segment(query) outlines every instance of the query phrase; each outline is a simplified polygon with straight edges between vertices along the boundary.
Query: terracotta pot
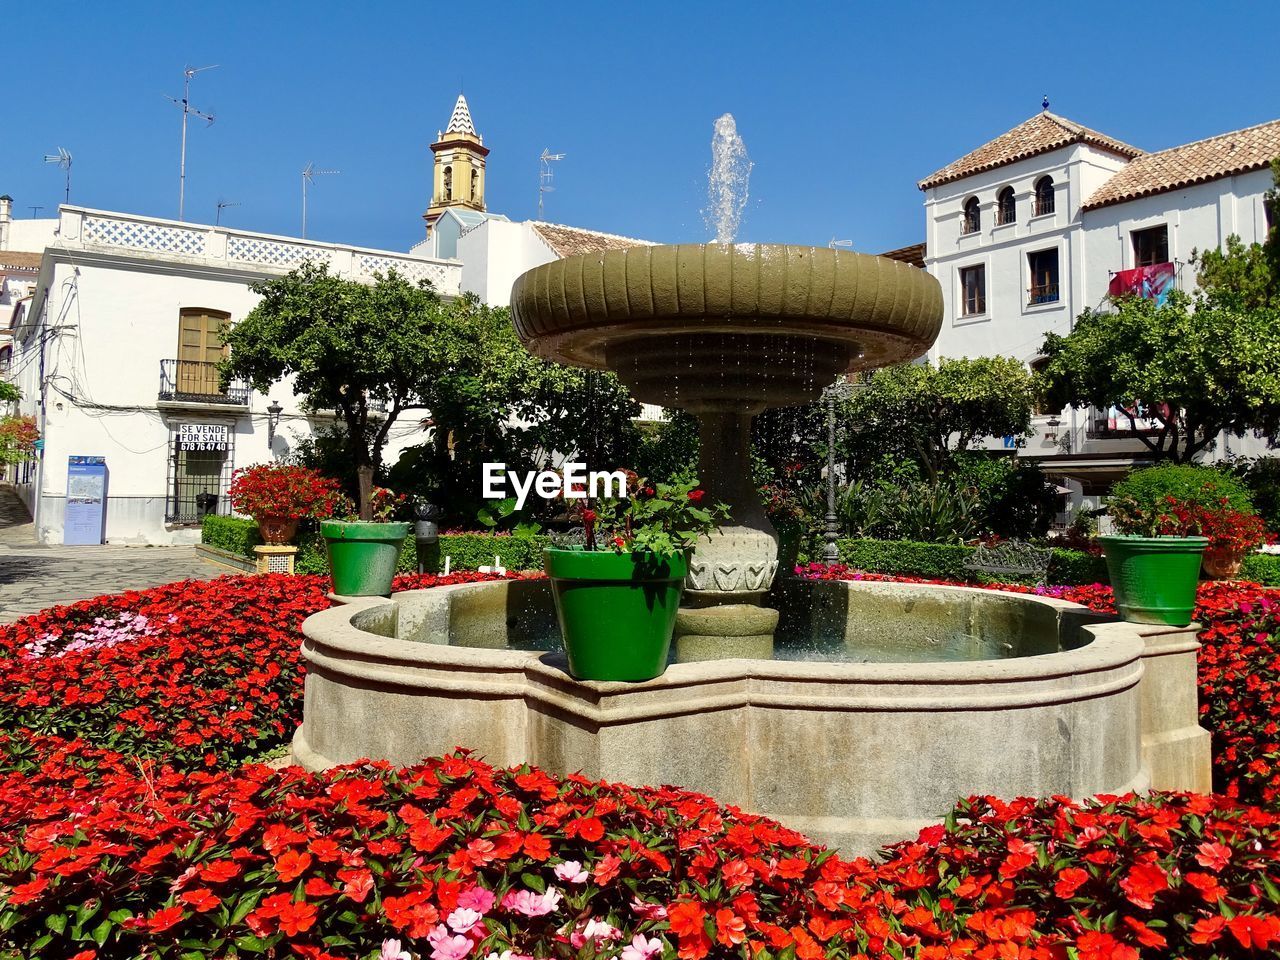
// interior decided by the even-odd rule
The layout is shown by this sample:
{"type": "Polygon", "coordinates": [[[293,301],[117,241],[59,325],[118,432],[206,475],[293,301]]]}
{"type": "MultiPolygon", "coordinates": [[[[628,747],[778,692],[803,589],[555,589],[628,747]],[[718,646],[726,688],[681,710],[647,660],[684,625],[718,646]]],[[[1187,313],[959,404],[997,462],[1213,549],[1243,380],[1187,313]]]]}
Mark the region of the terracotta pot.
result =
{"type": "Polygon", "coordinates": [[[1206,550],[1203,557],[1203,571],[1209,578],[1224,580],[1238,579],[1245,554],[1243,551],[1220,547],[1216,548],[1211,547],[1206,550]]]}
{"type": "Polygon", "coordinates": [[[258,520],[260,534],[264,544],[273,545],[281,545],[289,543],[296,534],[299,518],[295,517],[265,517],[258,520]]]}

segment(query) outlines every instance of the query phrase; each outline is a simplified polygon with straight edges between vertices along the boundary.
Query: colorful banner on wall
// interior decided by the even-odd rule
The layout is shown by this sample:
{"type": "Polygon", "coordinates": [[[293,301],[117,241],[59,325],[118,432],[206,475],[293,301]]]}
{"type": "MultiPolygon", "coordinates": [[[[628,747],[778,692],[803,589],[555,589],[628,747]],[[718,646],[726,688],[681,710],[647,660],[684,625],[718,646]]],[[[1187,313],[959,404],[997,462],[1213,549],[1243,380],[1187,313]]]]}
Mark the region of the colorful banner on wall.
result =
{"type": "Polygon", "coordinates": [[[1135,296],[1156,300],[1157,305],[1163,305],[1169,293],[1174,287],[1176,275],[1174,263],[1160,263],[1128,270],[1120,271],[1112,276],[1108,290],[1110,297],[1135,296]]]}

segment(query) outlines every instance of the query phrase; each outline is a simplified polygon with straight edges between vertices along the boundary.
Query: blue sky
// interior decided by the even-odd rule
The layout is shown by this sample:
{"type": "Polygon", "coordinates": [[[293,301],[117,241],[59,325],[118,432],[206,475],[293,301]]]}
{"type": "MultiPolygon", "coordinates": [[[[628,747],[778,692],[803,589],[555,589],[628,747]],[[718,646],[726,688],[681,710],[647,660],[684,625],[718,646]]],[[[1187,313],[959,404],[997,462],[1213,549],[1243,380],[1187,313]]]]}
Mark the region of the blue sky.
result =
{"type": "Polygon", "coordinates": [[[215,126],[191,125],[188,150],[187,220],[212,222],[218,199],[237,201],[225,224],[296,236],[300,218],[300,170],[309,160],[343,172],[317,181],[309,196],[309,234],[319,239],[404,250],[420,239],[429,190],[429,143],[446,121],[461,85],[487,146],[489,208],[521,220],[536,214],[539,154],[545,146],[563,153],[546,219],[661,241],[697,241],[709,236],[701,218],[713,120],[732,111],[755,165],[740,239],[823,244],[836,236],[872,253],[924,239],[917,179],[1035,113],[1047,92],[1054,111],[1143,148],[1157,149],[1280,117],[1280,62],[1274,47],[1280,16],[1271,4],[1177,0],[1128,14],[1120,4],[936,3],[503,3],[376,2],[46,3],[7,8],[6,126],[0,137],[0,193],[10,193],[21,218],[39,203],[48,217],[62,196],[62,175],[40,157],[63,145],[74,154],[72,202],[172,218],[177,213],[179,112],[162,94],[180,95],[183,65],[222,64],[193,83],[192,104],[217,113],[215,126]]]}

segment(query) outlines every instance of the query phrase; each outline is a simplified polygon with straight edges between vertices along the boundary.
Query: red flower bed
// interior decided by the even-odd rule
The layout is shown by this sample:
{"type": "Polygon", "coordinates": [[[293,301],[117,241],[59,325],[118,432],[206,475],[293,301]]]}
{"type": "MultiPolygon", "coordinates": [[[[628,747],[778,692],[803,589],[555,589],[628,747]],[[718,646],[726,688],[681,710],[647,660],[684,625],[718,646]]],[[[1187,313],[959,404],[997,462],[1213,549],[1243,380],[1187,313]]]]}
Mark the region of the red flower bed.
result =
{"type": "MultiPolygon", "coordinates": [[[[1061,799],[962,802],[947,821],[874,861],[834,858],[785,828],[684,791],[556,779],[534,770],[497,771],[467,756],[454,756],[400,771],[379,763],[314,775],[236,764],[289,738],[300,717],[299,621],[325,604],[323,577],[231,577],[85,601],[0,628],[0,721],[0,958],[264,957],[520,960],[523,956],[660,960],[743,957],[1042,958],[1046,960],[1267,957],[1280,951],[1280,741],[1277,730],[1276,602],[1252,585],[1202,586],[1197,616],[1206,623],[1200,680],[1224,797],[1160,794],[1075,804],[1061,799]]],[[[1098,586],[1041,590],[1103,610],[1110,605],[1109,589],[1098,586]]],[[[401,577],[399,589],[485,577],[401,577]]]]}

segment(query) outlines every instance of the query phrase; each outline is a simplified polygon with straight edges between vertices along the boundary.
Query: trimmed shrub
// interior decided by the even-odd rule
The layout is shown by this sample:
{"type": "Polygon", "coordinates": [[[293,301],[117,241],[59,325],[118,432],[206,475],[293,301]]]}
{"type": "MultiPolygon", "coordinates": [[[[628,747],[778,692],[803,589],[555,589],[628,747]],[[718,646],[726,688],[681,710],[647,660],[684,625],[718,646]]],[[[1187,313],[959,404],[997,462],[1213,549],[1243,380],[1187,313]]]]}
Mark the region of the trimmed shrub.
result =
{"type": "Polygon", "coordinates": [[[1258,583],[1267,586],[1280,587],[1280,555],[1254,553],[1246,557],[1242,564],[1240,576],[1242,580],[1258,583]]]}
{"type": "Polygon", "coordinates": [[[1218,508],[1221,500],[1226,499],[1228,508],[1251,514],[1255,512],[1249,490],[1241,480],[1230,474],[1211,467],[1194,465],[1164,465],[1150,467],[1134,471],[1114,485],[1110,493],[1112,499],[1131,498],[1146,510],[1154,512],[1166,509],[1166,498],[1170,497],[1182,504],[1218,508]]]}
{"type": "Polygon", "coordinates": [[[234,554],[253,558],[253,547],[262,543],[257,522],[250,519],[232,516],[207,515],[202,519],[201,542],[208,545],[234,554]]]}
{"type": "MultiPolygon", "coordinates": [[[[512,570],[542,569],[542,549],[550,543],[547,537],[520,538],[507,535],[484,533],[441,534],[437,546],[429,548],[425,557],[425,572],[434,573],[443,571],[446,556],[450,558],[450,570],[474,570],[493,562],[495,555],[500,557],[503,565],[512,570]]],[[[325,541],[317,534],[302,539],[295,562],[295,572],[328,574],[328,565],[325,541]]],[[[397,569],[405,573],[417,572],[418,562],[415,538],[411,534],[403,543],[397,569]]]]}

